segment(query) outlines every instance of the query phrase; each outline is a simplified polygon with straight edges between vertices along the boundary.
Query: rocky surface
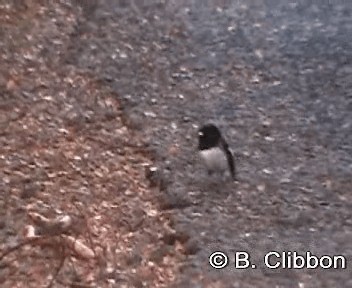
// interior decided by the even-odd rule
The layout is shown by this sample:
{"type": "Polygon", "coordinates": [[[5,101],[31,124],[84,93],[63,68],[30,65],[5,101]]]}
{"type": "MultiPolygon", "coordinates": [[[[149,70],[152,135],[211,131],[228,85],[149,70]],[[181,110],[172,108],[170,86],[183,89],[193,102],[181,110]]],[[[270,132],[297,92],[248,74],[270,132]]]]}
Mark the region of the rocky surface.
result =
{"type": "MultiPolygon", "coordinates": [[[[62,108],[51,108],[52,122],[58,122],[64,129],[79,124],[92,134],[89,138],[101,152],[93,154],[95,161],[106,163],[103,156],[111,140],[111,151],[118,154],[115,145],[123,139],[120,149],[131,145],[143,155],[133,162],[139,174],[143,162],[159,167],[153,181],[160,188],[148,190],[142,178],[135,179],[149,193],[155,208],[154,219],[167,223],[166,215],[172,215],[171,234],[164,231],[156,238],[165,244],[154,245],[160,249],[151,259],[158,259],[169,252],[159,246],[166,245],[172,250],[168,276],[172,275],[160,285],[181,287],[351,287],[351,269],[325,270],[270,270],[262,264],[263,255],[271,250],[311,252],[317,255],[343,255],[350,261],[352,254],[351,238],[352,234],[351,206],[352,136],[352,45],[350,40],[352,4],[342,1],[318,3],[302,1],[279,4],[275,1],[121,1],[104,0],[96,4],[83,4],[78,1],[55,5],[42,15],[57,15],[61,9],[73,16],[52,24],[40,21],[31,39],[43,54],[24,53],[28,46],[24,40],[27,29],[35,29],[25,21],[22,28],[2,32],[10,38],[2,47],[8,56],[2,58],[9,66],[4,66],[3,91],[18,90],[21,98],[10,97],[14,103],[1,109],[8,112],[1,123],[18,122],[19,117],[29,125],[27,107],[35,107],[23,91],[31,91],[34,82],[29,69],[19,73],[9,73],[15,64],[22,61],[36,72],[44,69],[49,88],[34,85],[47,92],[32,92],[40,102],[60,102],[63,108],[69,104],[81,111],[77,120],[62,108]],[[206,122],[214,122],[220,126],[235,154],[239,183],[221,182],[208,178],[196,155],[196,127],[206,122]],[[248,251],[258,267],[252,270],[236,270],[233,266],[235,251],[248,251]],[[221,270],[210,268],[207,257],[215,250],[225,251],[232,260],[229,266],[221,270]],[[99,108],[99,100],[106,98],[119,116],[110,117],[105,108],[99,108]],[[17,75],[29,86],[18,85],[17,75]],[[126,125],[126,132],[113,130],[126,125]],[[11,113],[9,107],[20,107],[11,113]],[[103,131],[113,126],[110,134],[103,131]],[[120,116],[124,124],[115,121],[120,116]],[[83,83],[94,83],[94,88],[83,83]],[[64,35],[56,41],[59,32],[64,35]]],[[[4,164],[21,139],[31,141],[27,134],[8,127],[14,138],[1,136],[10,148],[2,150],[4,164]]],[[[108,173],[117,167],[100,172],[107,186],[118,180],[108,173]]],[[[41,137],[34,140],[49,145],[48,124],[41,137]]],[[[3,184],[4,190],[13,193],[12,179],[3,184]]],[[[83,141],[78,134],[71,134],[71,141],[83,141]]],[[[106,189],[109,201],[115,190],[106,189]]],[[[64,153],[64,147],[57,146],[57,153],[64,153]]],[[[132,160],[123,156],[127,166],[132,160]]],[[[82,187],[84,178],[77,181],[82,187]]],[[[141,285],[152,285],[149,280],[141,285]]]]}

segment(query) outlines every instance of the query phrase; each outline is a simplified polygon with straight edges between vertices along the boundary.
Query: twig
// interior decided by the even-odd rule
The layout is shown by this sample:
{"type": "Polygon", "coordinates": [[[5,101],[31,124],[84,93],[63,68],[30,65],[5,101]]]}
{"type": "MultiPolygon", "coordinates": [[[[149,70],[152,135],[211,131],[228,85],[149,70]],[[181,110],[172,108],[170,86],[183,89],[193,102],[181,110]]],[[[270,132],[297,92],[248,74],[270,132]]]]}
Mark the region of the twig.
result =
{"type": "Polygon", "coordinates": [[[60,246],[61,246],[61,259],[60,263],[56,269],[55,273],[54,273],[52,278],[50,282],[47,287],[47,288],[51,288],[56,280],[58,276],[58,275],[62,268],[64,264],[66,258],[65,251],[65,247],[62,243],[60,246]]]}
{"type": "Polygon", "coordinates": [[[86,224],[87,231],[88,241],[90,245],[92,250],[93,250],[95,258],[97,258],[97,254],[95,250],[94,244],[92,239],[91,232],[89,228],[88,222],[88,218],[87,216],[78,205],[74,202],[73,203],[74,205],[79,212],[83,217],[86,224]]]}
{"type": "Polygon", "coordinates": [[[13,247],[11,247],[4,251],[0,256],[0,261],[4,258],[9,254],[17,250],[26,245],[33,244],[38,244],[38,242],[44,241],[42,240],[47,238],[45,237],[41,237],[39,238],[31,238],[23,240],[22,242],[18,244],[13,247]]]}

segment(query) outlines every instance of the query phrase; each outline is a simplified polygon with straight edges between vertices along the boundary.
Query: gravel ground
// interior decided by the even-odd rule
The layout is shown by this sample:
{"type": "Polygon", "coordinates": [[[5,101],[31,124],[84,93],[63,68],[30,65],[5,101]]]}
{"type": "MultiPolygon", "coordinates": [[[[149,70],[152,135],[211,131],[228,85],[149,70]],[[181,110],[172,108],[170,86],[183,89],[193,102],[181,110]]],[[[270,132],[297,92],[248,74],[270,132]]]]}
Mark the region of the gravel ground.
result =
{"type": "Polygon", "coordinates": [[[169,213],[160,211],[156,191],[145,178],[145,170],[151,163],[142,138],[126,125],[118,99],[110,88],[102,84],[91,74],[71,65],[63,63],[67,50],[71,45],[71,36],[75,31],[80,13],[77,8],[57,3],[46,5],[31,3],[30,7],[17,5],[0,5],[0,21],[2,29],[0,53],[1,57],[0,148],[0,287],[169,287],[173,281],[184,256],[181,244],[167,245],[163,239],[175,234],[169,213]],[[75,253],[62,244],[66,238],[55,230],[46,229],[31,220],[34,212],[50,219],[59,216],[69,216],[73,221],[68,234],[94,252],[94,260],[80,256],[88,253],[75,253]],[[33,225],[42,239],[23,246],[29,225],[33,225]]]}
{"type": "MultiPolygon", "coordinates": [[[[352,235],[351,205],[352,137],[352,40],[350,34],[352,5],[345,1],[326,1],[316,4],[312,1],[299,1],[279,4],[275,1],[121,1],[104,0],[80,6],[78,1],[61,4],[74,14],[74,23],[61,23],[57,29],[68,29],[65,45],[56,45],[50,35],[50,25],[45,25],[49,39],[43,45],[49,52],[44,58],[52,57],[50,51],[57,50],[58,57],[48,71],[61,70],[66,76],[68,67],[94,80],[98,90],[107,89],[122,112],[125,125],[136,134],[150,160],[143,159],[139,164],[150,161],[159,168],[158,179],[160,191],[152,190],[158,200],[157,215],[172,214],[172,228],[177,232],[172,237],[158,237],[173,247],[171,274],[166,287],[351,287],[352,235]],[[220,126],[235,154],[239,183],[221,182],[208,178],[196,155],[196,128],[206,122],[214,122],[220,126]],[[263,255],[272,250],[310,252],[317,255],[345,255],[348,269],[326,270],[268,269],[262,264],[263,255]],[[208,256],[217,249],[228,254],[232,260],[229,266],[221,270],[212,269],[208,263],[208,256]],[[234,269],[233,263],[235,251],[248,251],[257,269],[234,269]],[[177,247],[180,241],[182,253],[188,257],[179,256],[177,247]]],[[[125,143],[133,145],[135,140],[128,136],[125,143]]],[[[92,137],[105,141],[104,133],[92,137]]],[[[98,119],[99,127],[108,125],[98,119]]],[[[57,100],[57,92],[53,90],[52,97],[57,100]]],[[[77,98],[81,106],[86,100],[77,98]]],[[[6,76],[4,83],[11,86],[6,76]]]]}

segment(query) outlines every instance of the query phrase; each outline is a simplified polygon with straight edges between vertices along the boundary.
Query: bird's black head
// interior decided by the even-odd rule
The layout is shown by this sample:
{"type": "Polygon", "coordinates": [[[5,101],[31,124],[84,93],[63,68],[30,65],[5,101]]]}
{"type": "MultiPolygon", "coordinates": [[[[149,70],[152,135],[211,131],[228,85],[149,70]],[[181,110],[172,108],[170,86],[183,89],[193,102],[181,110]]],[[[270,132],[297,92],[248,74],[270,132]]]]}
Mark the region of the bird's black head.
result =
{"type": "Polygon", "coordinates": [[[199,142],[198,149],[201,150],[209,149],[218,146],[219,143],[222,137],[220,131],[215,125],[211,124],[206,124],[200,128],[198,132],[199,142]]]}

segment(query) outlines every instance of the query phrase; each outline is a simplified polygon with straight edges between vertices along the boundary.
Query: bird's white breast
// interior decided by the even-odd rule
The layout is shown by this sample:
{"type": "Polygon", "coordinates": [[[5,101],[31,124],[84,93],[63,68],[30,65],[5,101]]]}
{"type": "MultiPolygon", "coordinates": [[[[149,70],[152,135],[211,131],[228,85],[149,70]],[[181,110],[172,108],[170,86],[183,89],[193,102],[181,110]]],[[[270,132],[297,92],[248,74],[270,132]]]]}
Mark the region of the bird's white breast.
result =
{"type": "Polygon", "coordinates": [[[199,152],[201,157],[204,161],[206,165],[209,170],[226,170],[227,168],[227,161],[226,157],[224,153],[219,147],[215,147],[215,148],[208,149],[206,150],[202,150],[199,152]]]}

